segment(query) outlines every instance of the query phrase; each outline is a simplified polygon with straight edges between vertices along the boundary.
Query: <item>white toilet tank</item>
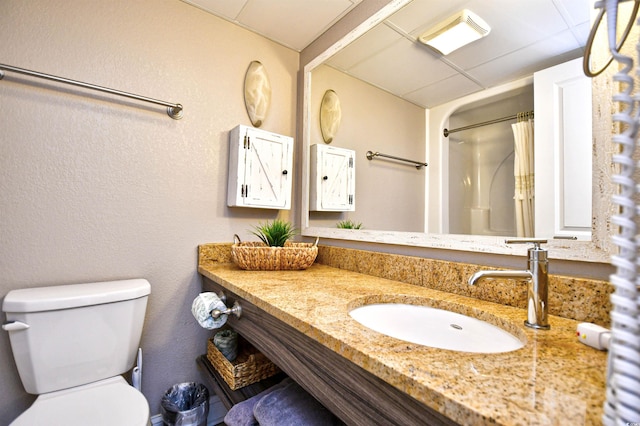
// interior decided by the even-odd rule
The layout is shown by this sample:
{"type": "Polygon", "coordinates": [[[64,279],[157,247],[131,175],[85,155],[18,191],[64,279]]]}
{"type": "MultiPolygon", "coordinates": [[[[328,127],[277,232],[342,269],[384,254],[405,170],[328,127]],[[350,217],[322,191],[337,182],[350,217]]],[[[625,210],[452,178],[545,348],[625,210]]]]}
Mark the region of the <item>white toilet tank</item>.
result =
{"type": "Polygon", "coordinates": [[[126,280],[12,290],[6,296],[2,305],[8,321],[2,327],[9,332],[14,358],[25,390],[32,394],[41,394],[73,387],[120,375],[133,367],[141,335],[150,287],[148,281],[141,279],[126,280]]]}

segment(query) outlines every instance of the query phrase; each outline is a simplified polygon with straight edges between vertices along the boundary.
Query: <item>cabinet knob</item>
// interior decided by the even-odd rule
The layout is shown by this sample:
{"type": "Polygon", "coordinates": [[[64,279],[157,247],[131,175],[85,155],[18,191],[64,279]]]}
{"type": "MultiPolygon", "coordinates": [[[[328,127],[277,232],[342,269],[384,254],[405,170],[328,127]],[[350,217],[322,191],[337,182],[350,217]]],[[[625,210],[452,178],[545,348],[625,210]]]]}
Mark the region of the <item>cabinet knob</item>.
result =
{"type": "Polygon", "coordinates": [[[288,173],[288,171],[287,170],[283,170],[282,174],[285,175],[289,174],[288,173]]]}
{"type": "Polygon", "coordinates": [[[324,180],[328,180],[328,176],[323,176],[322,180],[323,179],[324,180]]]}

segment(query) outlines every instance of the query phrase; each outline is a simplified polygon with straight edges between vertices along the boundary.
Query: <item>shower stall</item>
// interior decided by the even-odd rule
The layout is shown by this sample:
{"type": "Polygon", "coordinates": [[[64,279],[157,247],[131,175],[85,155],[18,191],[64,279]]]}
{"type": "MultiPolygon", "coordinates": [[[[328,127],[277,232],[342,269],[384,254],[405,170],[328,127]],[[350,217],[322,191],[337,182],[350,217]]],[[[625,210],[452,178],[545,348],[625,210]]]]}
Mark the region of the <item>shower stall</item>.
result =
{"type": "Polygon", "coordinates": [[[489,98],[474,102],[456,109],[449,118],[448,152],[449,224],[449,233],[459,234],[516,236],[516,215],[514,199],[515,186],[514,169],[514,135],[510,124],[516,122],[515,115],[520,112],[533,110],[533,86],[530,85],[489,98]]]}

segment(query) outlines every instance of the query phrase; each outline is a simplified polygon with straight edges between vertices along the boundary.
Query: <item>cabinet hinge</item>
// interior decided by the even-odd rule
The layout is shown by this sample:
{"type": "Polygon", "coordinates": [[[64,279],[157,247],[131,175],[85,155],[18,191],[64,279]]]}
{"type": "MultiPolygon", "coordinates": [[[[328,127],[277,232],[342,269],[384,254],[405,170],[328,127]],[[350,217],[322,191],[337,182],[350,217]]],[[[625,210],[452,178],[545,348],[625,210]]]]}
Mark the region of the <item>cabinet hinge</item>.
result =
{"type": "Polygon", "coordinates": [[[353,205],[353,196],[351,193],[348,198],[348,203],[349,205],[353,205]]]}
{"type": "Polygon", "coordinates": [[[241,197],[248,197],[248,194],[249,186],[245,184],[242,184],[241,187],[241,197]]]}
{"type": "Polygon", "coordinates": [[[250,149],[250,138],[247,134],[244,138],[244,149],[250,149]]]}
{"type": "Polygon", "coordinates": [[[353,168],[354,164],[354,159],[353,157],[349,157],[349,162],[348,167],[353,168]]]}

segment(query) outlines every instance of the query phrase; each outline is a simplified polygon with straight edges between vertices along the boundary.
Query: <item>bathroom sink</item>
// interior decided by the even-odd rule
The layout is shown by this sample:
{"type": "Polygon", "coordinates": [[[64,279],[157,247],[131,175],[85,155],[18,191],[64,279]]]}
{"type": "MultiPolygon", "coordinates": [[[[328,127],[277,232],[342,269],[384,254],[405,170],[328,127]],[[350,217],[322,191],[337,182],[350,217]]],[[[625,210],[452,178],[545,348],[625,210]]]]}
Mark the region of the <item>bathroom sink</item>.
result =
{"type": "Polygon", "coordinates": [[[514,351],[524,346],[522,341],[508,332],[487,322],[451,311],[424,306],[395,303],[384,303],[361,306],[350,311],[349,315],[358,322],[368,328],[385,335],[409,342],[436,348],[465,352],[480,353],[497,353],[514,351]]]}

